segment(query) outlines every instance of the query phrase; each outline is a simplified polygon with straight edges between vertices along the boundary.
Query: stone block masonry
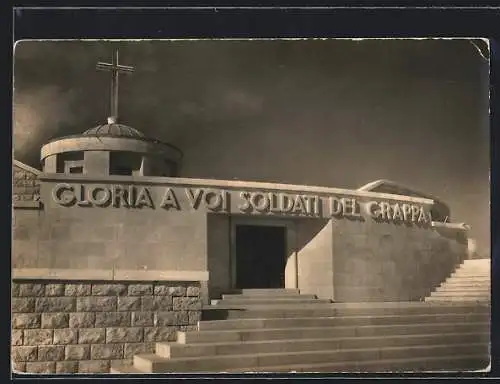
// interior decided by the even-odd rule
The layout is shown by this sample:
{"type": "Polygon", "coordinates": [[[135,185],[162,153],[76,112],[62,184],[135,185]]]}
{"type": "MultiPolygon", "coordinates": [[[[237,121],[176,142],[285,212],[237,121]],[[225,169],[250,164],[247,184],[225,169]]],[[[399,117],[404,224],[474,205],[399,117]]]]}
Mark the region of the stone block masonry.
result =
{"type": "Polygon", "coordinates": [[[13,202],[26,201],[31,201],[38,200],[40,195],[40,184],[37,178],[38,176],[38,172],[31,171],[26,167],[22,167],[14,163],[13,170],[13,202]]]}
{"type": "Polygon", "coordinates": [[[19,372],[38,373],[108,373],[112,362],[131,362],[135,353],[154,352],[155,342],[164,341],[175,341],[177,331],[195,329],[201,316],[200,282],[177,282],[153,281],[143,282],[121,281],[106,282],[95,281],[14,280],[12,287],[12,313],[11,358],[13,369],[19,372]]]}

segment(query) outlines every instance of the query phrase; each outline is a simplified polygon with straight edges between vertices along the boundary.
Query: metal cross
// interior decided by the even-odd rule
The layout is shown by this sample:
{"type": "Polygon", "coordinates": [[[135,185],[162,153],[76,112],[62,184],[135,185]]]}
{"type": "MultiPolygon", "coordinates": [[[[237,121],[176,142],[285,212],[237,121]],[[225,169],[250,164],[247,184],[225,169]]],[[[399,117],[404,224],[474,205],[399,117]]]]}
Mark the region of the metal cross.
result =
{"type": "Polygon", "coordinates": [[[134,67],[130,66],[120,65],[119,62],[119,57],[118,48],[114,48],[113,53],[112,59],[112,63],[98,62],[96,68],[100,70],[110,71],[112,73],[111,86],[110,100],[111,104],[110,108],[111,112],[111,116],[116,119],[118,116],[118,96],[119,74],[122,73],[130,73],[134,72],[134,67]]]}

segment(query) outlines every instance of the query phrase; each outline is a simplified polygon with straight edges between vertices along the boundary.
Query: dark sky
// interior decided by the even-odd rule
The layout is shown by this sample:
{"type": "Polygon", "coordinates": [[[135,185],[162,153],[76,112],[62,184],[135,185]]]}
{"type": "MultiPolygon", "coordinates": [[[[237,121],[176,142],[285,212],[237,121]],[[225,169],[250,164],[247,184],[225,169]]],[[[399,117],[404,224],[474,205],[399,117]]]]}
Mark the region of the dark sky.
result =
{"type": "MultiPolygon", "coordinates": [[[[354,188],[380,178],[387,178],[432,194],[449,203],[454,220],[469,223],[482,251],[489,252],[489,179],[488,62],[481,54],[488,56],[486,45],[481,41],[436,39],[432,40],[368,40],[166,41],[121,43],[120,63],[136,66],[135,74],[120,77],[120,119],[148,135],[178,145],[186,154],[181,176],[267,181],[354,188]]],[[[39,168],[39,148],[51,137],[81,132],[105,121],[109,108],[109,74],[95,70],[96,61],[110,61],[110,44],[102,42],[27,42],[16,45],[14,72],[14,147],[16,159],[39,168]]]]}

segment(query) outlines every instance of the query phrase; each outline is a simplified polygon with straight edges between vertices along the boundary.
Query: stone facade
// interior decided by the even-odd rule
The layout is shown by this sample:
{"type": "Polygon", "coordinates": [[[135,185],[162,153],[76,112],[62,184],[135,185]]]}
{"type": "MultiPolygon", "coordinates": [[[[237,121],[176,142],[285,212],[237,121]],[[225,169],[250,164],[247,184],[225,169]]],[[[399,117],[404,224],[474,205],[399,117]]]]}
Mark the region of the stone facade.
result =
{"type": "Polygon", "coordinates": [[[92,373],[109,372],[110,366],[113,362],[132,363],[133,354],[148,352],[154,352],[155,342],[176,341],[176,331],[196,329],[201,313],[200,282],[149,282],[113,281],[113,283],[102,281],[62,281],[40,280],[35,281],[17,280],[12,285],[12,362],[15,371],[34,373],[92,373]]]}
{"type": "Polygon", "coordinates": [[[36,170],[14,163],[14,175],[24,189],[15,189],[15,193],[36,198],[35,187],[40,179],[40,200],[24,200],[14,204],[12,265],[14,277],[12,319],[12,359],[16,370],[30,372],[108,372],[113,361],[130,363],[134,354],[152,351],[157,341],[174,341],[177,331],[193,329],[200,318],[202,304],[233,288],[238,256],[236,252],[236,226],[241,225],[278,225],[286,228],[285,287],[339,302],[420,300],[434,287],[447,277],[467,254],[467,230],[460,225],[411,219],[396,220],[388,214],[380,219],[371,208],[401,204],[417,212],[430,213],[433,200],[354,190],[235,181],[150,178],[126,179],[122,176],[98,178],[81,175],[39,175],[36,170]]]}

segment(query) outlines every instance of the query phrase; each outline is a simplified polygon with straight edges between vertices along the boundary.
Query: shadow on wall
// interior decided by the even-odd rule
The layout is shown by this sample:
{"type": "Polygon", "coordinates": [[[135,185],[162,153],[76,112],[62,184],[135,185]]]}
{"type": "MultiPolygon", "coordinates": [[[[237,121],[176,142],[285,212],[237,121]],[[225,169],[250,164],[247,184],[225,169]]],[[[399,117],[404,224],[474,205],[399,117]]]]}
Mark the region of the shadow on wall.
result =
{"type": "Polygon", "coordinates": [[[329,221],[328,219],[300,219],[296,221],[298,229],[297,240],[296,247],[297,245],[297,252],[299,253],[307,247],[316,237],[323,229],[327,225],[329,221]]]}
{"type": "Polygon", "coordinates": [[[210,214],[207,214],[207,269],[209,273],[208,289],[210,298],[218,298],[223,293],[227,292],[231,287],[230,243],[230,221],[228,216],[224,215],[210,214]]]}
{"type": "Polygon", "coordinates": [[[322,299],[333,299],[333,261],[335,256],[333,252],[333,241],[331,220],[321,219],[305,219],[297,221],[297,243],[298,279],[301,292],[309,294],[313,294],[322,299]]]}

